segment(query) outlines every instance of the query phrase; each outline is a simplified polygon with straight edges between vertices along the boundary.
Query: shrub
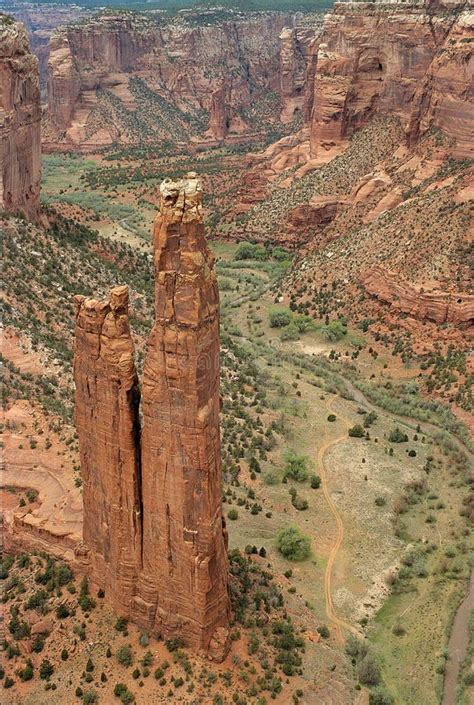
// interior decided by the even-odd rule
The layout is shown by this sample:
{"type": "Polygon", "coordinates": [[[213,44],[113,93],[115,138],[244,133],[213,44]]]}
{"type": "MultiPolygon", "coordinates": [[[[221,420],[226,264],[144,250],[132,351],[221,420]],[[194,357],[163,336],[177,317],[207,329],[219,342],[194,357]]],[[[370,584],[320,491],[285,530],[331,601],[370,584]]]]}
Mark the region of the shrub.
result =
{"type": "Polygon", "coordinates": [[[149,644],[149,637],[147,633],[142,633],[139,638],[139,642],[140,646],[144,647],[144,648],[148,646],[149,644]]]}
{"type": "Polygon", "coordinates": [[[70,614],[70,612],[66,604],[62,604],[57,607],[56,612],[56,616],[60,619],[67,618],[70,614]]]}
{"type": "Polygon", "coordinates": [[[300,336],[300,332],[297,326],[291,323],[285,327],[282,332],[281,337],[282,341],[295,341],[299,340],[300,336]]]}
{"type": "Polygon", "coordinates": [[[310,478],[310,485],[312,489],[319,489],[321,485],[321,479],[319,475],[314,475],[313,473],[310,478]]]}
{"type": "Polygon", "coordinates": [[[32,660],[28,659],[24,668],[17,672],[20,678],[23,682],[31,680],[33,677],[33,667],[32,660]]]}
{"type": "Polygon", "coordinates": [[[238,518],[238,511],[235,509],[230,509],[227,515],[228,519],[233,520],[237,520],[238,518]]]}
{"type": "Polygon", "coordinates": [[[410,457],[416,457],[417,454],[415,450],[414,449],[410,449],[412,450],[409,450],[408,455],[410,457]]]}
{"type": "Polygon", "coordinates": [[[328,627],[326,625],[322,625],[317,628],[317,632],[321,635],[322,638],[327,639],[329,638],[330,634],[328,627]]]}
{"type": "Polygon", "coordinates": [[[361,438],[365,437],[365,433],[364,429],[360,424],[356,424],[348,430],[348,435],[351,437],[361,438]]]}
{"type": "Polygon", "coordinates": [[[41,664],[39,672],[40,676],[41,679],[46,680],[50,678],[54,671],[54,668],[50,661],[46,659],[44,659],[41,664]]]}
{"type": "Polygon", "coordinates": [[[300,561],[309,557],[310,553],[310,539],[306,536],[295,526],[288,526],[280,531],[277,536],[277,548],[282,555],[289,560],[300,561]]]}
{"type": "Polygon", "coordinates": [[[93,705],[93,704],[98,702],[98,697],[96,691],[92,690],[91,690],[84,692],[83,699],[83,705],[93,705]]]}
{"type": "Polygon", "coordinates": [[[378,665],[372,655],[368,654],[360,661],[358,669],[358,675],[360,682],[364,685],[377,685],[380,681],[380,670],[378,665]]]}
{"type": "Polygon", "coordinates": [[[307,468],[308,460],[306,456],[297,454],[294,450],[288,449],[284,455],[285,466],[284,467],[284,479],[290,478],[298,482],[304,482],[308,477],[308,472],[307,468]]]}
{"type": "Polygon", "coordinates": [[[342,339],[347,333],[347,328],[345,324],[342,320],[335,320],[321,327],[321,333],[327,340],[332,342],[336,342],[342,339]]]}
{"type": "Polygon", "coordinates": [[[369,693],[369,705],[394,705],[395,702],[393,697],[383,688],[380,687],[369,693]]]}
{"type": "Polygon", "coordinates": [[[292,499],[292,503],[293,507],[299,511],[304,511],[308,509],[309,505],[307,500],[302,498],[297,495],[295,495],[292,499]]]}
{"type": "Polygon", "coordinates": [[[115,624],[115,629],[120,632],[122,632],[126,631],[128,620],[124,617],[123,616],[118,618],[115,624]]]}
{"type": "Polygon", "coordinates": [[[184,646],[184,644],[183,640],[179,637],[175,637],[170,639],[165,642],[165,645],[169,652],[173,652],[176,651],[184,646]]]}
{"type": "Polygon", "coordinates": [[[402,431],[399,427],[394,427],[396,428],[392,430],[389,435],[388,440],[393,443],[397,443],[408,442],[408,435],[402,431]]]}
{"type": "Polygon", "coordinates": [[[273,311],[269,313],[270,326],[273,328],[283,328],[291,323],[291,314],[286,311],[273,311]]]}
{"type": "Polygon", "coordinates": [[[127,667],[131,666],[133,661],[132,650],[130,645],[122,645],[117,651],[116,657],[118,662],[122,665],[127,667]]]}
{"type": "Polygon", "coordinates": [[[62,661],[66,661],[68,659],[69,655],[67,650],[65,649],[63,649],[61,653],[61,659],[62,661]]]}
{"type": "Polygon", "coordinates": [[[331,422],[335,422],[337,417],[336,416],[335,414],[329,414],[327,418],[328,421],[331,422]]]}
{"type": "Polygon", "coordinates": [[[96,606],[96,602],[90,597],[89,592],[89,587],[88,580],[85,575],[81,582],[80,589],[80,595],[78,601],[81,608],[84,612],[90,611],[92,609],[96,606]]]}

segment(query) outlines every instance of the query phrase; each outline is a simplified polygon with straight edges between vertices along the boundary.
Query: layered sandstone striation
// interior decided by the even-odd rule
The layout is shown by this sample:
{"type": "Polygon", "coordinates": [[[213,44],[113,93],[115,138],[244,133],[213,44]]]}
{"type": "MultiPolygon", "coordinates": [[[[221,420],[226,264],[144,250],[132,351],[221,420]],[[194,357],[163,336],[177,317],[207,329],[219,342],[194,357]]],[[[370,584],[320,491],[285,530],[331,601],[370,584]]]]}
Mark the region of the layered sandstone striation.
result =
{"type": "Polygon", "coordinates": [[[4,15],[0,15],[0,148],[1,152],[0,169],[0,207],[11,212],[23,212],[30,220],[35,220],[39,217],[40,203],[41,153],[40,132],[41,114],[38,69],[37,59],[31,53],[25,28],[19,23],[4,15]]]}
{"type": "Polygon", "coordinates": [[[369,294],[381,301],[390,305],[393,309],[418,320],[430,320],[440,324],[448,323],[467,328],[474,323],[474,295],[452,291],[425,291],[420,287],[416,287],[402,280],[399,275],[388,271],[379,265],[361,274],[360,282],[369,294]]]}
{"type": "Polygon", "coordinates": [[[474,148],[474,109],[472,40],[474,28],[474,15],[464,0],[439,2],[426,1],[417,3],[351,3],[339,2],[327,16],[321,38],[312,45],[309,61],[309,71],[314,77],[308,86],[306,116],[310,127],[312,156],[343,145],[350,136],[377,115],[397,115],[405,128],[407,140],[411,145],[430,128],[440,129],[452,143],[452,153],[459,157],[472,156],[474,148]]]}
{"type": "Polygon", "coordinates": [[[111,290],[109,299],[104,301],[76,296],[76,332],[74,370],[76,390],[75,423],[80,442],[80,448],[85,519],[83,533],[85,542],[90,549],[91,565],[94,577],[110,596],[118,609],[129,611],[131,600],[136,591],[137,572],[141,562],[142,530],[138,408],[139,404],[138,380],[134,363],[134,351],[128,320],[128,287],[117,287],[111,290]]]}
{"type": "Polygon", "coordinates": [[[200,180],[193,174],[177,182],[166,180],[160,188],[160,211],[154,231],[155,293],[155,322],[148,342],[142,388],[143,431],[140,437],[138,414],[139,392],[127,314],[128,294],[125,286],[113,289],[108,302],[77,297],[76,344],[74,373],[76,384],[76,421],[84,482],[84,539],[90,551],[91,569],[95,582],[105,588],[115,608],[146,629],[165,638],[180,636],[185,643],[215,660],[222,660],[227,652],[230,611],[228,588],[227,539],[222,511],[222,489],[219,420],[219,300],[213,256],[206,243],[202,213],[200,180]]]}

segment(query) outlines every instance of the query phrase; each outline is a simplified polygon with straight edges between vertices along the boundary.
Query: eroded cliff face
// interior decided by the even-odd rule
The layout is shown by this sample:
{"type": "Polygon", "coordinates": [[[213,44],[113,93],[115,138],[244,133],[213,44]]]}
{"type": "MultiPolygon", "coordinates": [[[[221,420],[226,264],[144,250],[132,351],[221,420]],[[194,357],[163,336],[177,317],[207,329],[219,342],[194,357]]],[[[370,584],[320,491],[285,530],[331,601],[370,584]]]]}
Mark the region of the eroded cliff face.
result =
{"type": "Polygon", "coordinates": [[[139,404],[139,388],[134,362],[134,351],[128,320],[128,289],[122,286],[112,289],[108,300],[101,301],[76,296],[76,329],[74,375],[76,389],[75,422],[80,444],[81,465],[83,482],[84,520],[83,538],[90,551],[91,567],[95,580],[104,588],[118,610],[129,612],[131,599],[135,595],[138,572],[141,564],[142,527],[138,408],[139,404]]]}
{"type": "Polygon", "coordinates": [[[309,65],[315,76],[307,98],[307,117],[309,121],[311,154],[316,156],[339,145],[343,146],[350,136],[377,115],[396,115],[400,117],[410,145],[431,127],[440,129],[453,142],[452,151],[458,157],[472,156],[474,148],[474,108],[472,39],[474,30],[474,15],[466,2],[427,2],[419,3],[336,3],[333,11],[326,16],[323,33],[319,42],[313,44],[309,65]]]}
{"type": "Polygon", "coordinates": [[[48,84],[50,125],[48,140],[86,145],[107,144],[115,140],[131,143],[155,142],[162,138],[180,141],[195,137],[221,140],[229,133],[237,134],[262,129],[260,112],[270,115],[270,121],[278,120],[279,111],[267,104],[278,99],[280,60],[280,33],[285,25],[294,23],[292,16],[279,13],[261,13],[241,15],[231,12],[221,21],[192,20],[184,15],[170,20],[160,16],[125,13],[115,16],[107,15],[82,24],[61,29],[52,36],[48,84]]]}
{"type": "Polygon", "coordinates": [[[125,286],[113,289],[107,302],[77,297],[75,366],[76,398],[76,422],[84,483],[84,540],[90,551],[92,577],[99,586],[104,587],[114,607],[145,629],[168,638],[179,635],[185,643],[219,661],[227,654],[230,607],[228,588],[227,539],[222,511],[222,487],[219,418],[219,303],[214,258],[205,241],[200,181],[193,173],[183,180],[162,182],[160,212],[154,229],[155,285],[155,322],[148,342],[142,388],[143,410],[143,431],[140,439],[138,414],[139,392],[127,315],[128,293],[125,286]]]}
{"type": "Polygon", "coordinates": [[[1,151],[0,174],[0,207],[11,212],[23,212],[30,220],[35,220],[39,217],[40,203],[41,154],[40,131],[41,115],[38,64],[37,59],[31,53],[25,28],[19,23],[4,15],[0,15],[0,147],[1,151]]]}

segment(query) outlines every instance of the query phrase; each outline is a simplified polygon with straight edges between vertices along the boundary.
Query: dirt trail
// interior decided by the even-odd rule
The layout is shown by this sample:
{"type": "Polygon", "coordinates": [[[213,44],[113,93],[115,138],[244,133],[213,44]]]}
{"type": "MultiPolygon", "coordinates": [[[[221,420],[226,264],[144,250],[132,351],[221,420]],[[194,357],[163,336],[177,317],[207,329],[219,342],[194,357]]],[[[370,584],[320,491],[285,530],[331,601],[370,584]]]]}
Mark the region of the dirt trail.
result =
{"type": "Polygon", "coordinates": [[[448,645],[448,649],[449,657],[446,664],[442,705],[454,705],[455,701],[455,693],[460,667],[467,653],[469,641],[469,636],[468,627],[470,611],[474,608],[474,570],[471,574],[469,590],[458,609],[454,621],[448,645]]]}
{"type": "MultiPolygon", "coordinates": [[[[324,443],[318,451],[317,464],[321,479],[321,484],[324,497],[336,522],[337,532],[335,540],[329,555],[325,573],[325,579],[324,583],[326,606],[326,613],[328,618],[334,625],[338,642],[344,643],[344,639],[342,629],[349,631],[355,634],[359,633],[355,628],[337,616],[332,597],[332,577],[333,567],[344,538],[344,525],[340,514],[328,488],[328,481],[325,464],[325,456],[328,450],[339,443],[347,439],[347,430],[351,425],[350,421],[343,417],[339,412],[338,417],[344,424],[346,431],[338,437],[324,443]]],[[[326,406],[329,413],[334,413],[331,405],[338,397],[334,397],[327,402],[326,406]]]]}

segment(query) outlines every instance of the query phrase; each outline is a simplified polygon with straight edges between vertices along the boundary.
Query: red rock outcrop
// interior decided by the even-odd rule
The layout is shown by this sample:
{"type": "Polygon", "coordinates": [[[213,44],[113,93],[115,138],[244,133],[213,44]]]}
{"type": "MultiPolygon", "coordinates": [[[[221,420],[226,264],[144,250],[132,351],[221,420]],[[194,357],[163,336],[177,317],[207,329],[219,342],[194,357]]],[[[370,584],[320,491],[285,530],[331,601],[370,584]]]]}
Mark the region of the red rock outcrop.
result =
{"type": "Polygon", "coordinates": [[[333,220],[343,207],[352,204],[351,200],[346,198],[338,197],[315,196],[306,204],[302,204],[294,208],[289,214],[287,222],[290,229],[298,232],[305,240],[307,237],[307,231],[329,223],[333,220]]]}
{"type": "Polygon", "coordinates": [[[192,175],[179,182],[164,181],[161,187],[161,212],[156,221],[154,232],[155,296],[156,319],[148,342],[143,381],[142,473],[143,477],[143,552],[142,599],[139,604],[144,618],[166,636],[178,634],[194,647],[209,652],[214,658],[222,658],[227,647],[227,631],[229,624],[228,570],[226,552],[226,540],[221,503],[222,489],[219,420],[219,303],[214,258],[205,241],[199,180],[192,175]]]}
{"type": "Polygon", "coordinates": [[[102,301],[76,296],[76,332],[74,374],[76,388],[75,421],[79,439],[83,484],[84,522],[83,537],[90,551],[91,567],[95,581],[106,591],[115,607],[127,614],[130,610],[131,599],[136,593],[136,582],[141,563],[142,537],[142,524],[138,410],[139,404],[138,380],[134,363],[134,350],[128,322],[128,288],[123,286],[111,289],[109,301],[102,301]]]}
{"type": "Polygon", "coordinates": [[[91,568],[95,583],[105,587],[114,607],[142,627],[165,638],[180,636],[185,643],[215,660],[222,660],[227,652],[230,611],[228,588],[227,537],[222,511],[222,486],[219,420],[219,300],[213,256],[206,243],[202,213],[200,182],[193,173],[179,182],[165,180],[161,186],[161,205],[154,231],[155,293],[155,322],[148,342],[143,379],[143,429],[140,441],[138,414],[139,392],[127,315],[128,293],[125,286],[112,289],[109,302],[77,297],[76,347],[74,371],[76,386],[76,425],[79,438],[84,489],[84,540],[90,550],[91,568]]]}
{"type": "Polygon", "coordinates": [[[38,67],[37,59],[31,53],[25,28],[19,23],[4,15],[0,15],[0,147],[1,151],[0,174],[0,207],[11,212],[22,211],[30,220],[38,220],[40,205],[41,152],[40,133],[41,112],[38,67]]]}
{"type": "Polygon", "coordinates": [[[431,127],[436,127],[454,142],[452,152],[458,156],[471,156],[474,148],[473,59],[470,39],[473,35],[474,17],[463,0],[451,2],[434,2],[428,0],[423,3],[336,3],[332,12],[327,15],[321,40],[312,47],[310,65],[314,74],[314,83],[306,102],[311,134],[311,153],[315,155],[343,143],[355,131],[365,125],[376,115],[398,115],[404,124],[409,145],[431,127]]]}
{"type": "Polygon", "coordinates": [[[400,276],[389,272],[381,266],[377,266],[362,274],[359,280],[368,293],[385,303],[389,304],[392,308],[418,320],[430,320],[440,324],[449,323],[468,328],[474,321],[474,295],[456,292],[444,292],[440,291],[426,292],[420,288],[403,281],[400,276]]]}

